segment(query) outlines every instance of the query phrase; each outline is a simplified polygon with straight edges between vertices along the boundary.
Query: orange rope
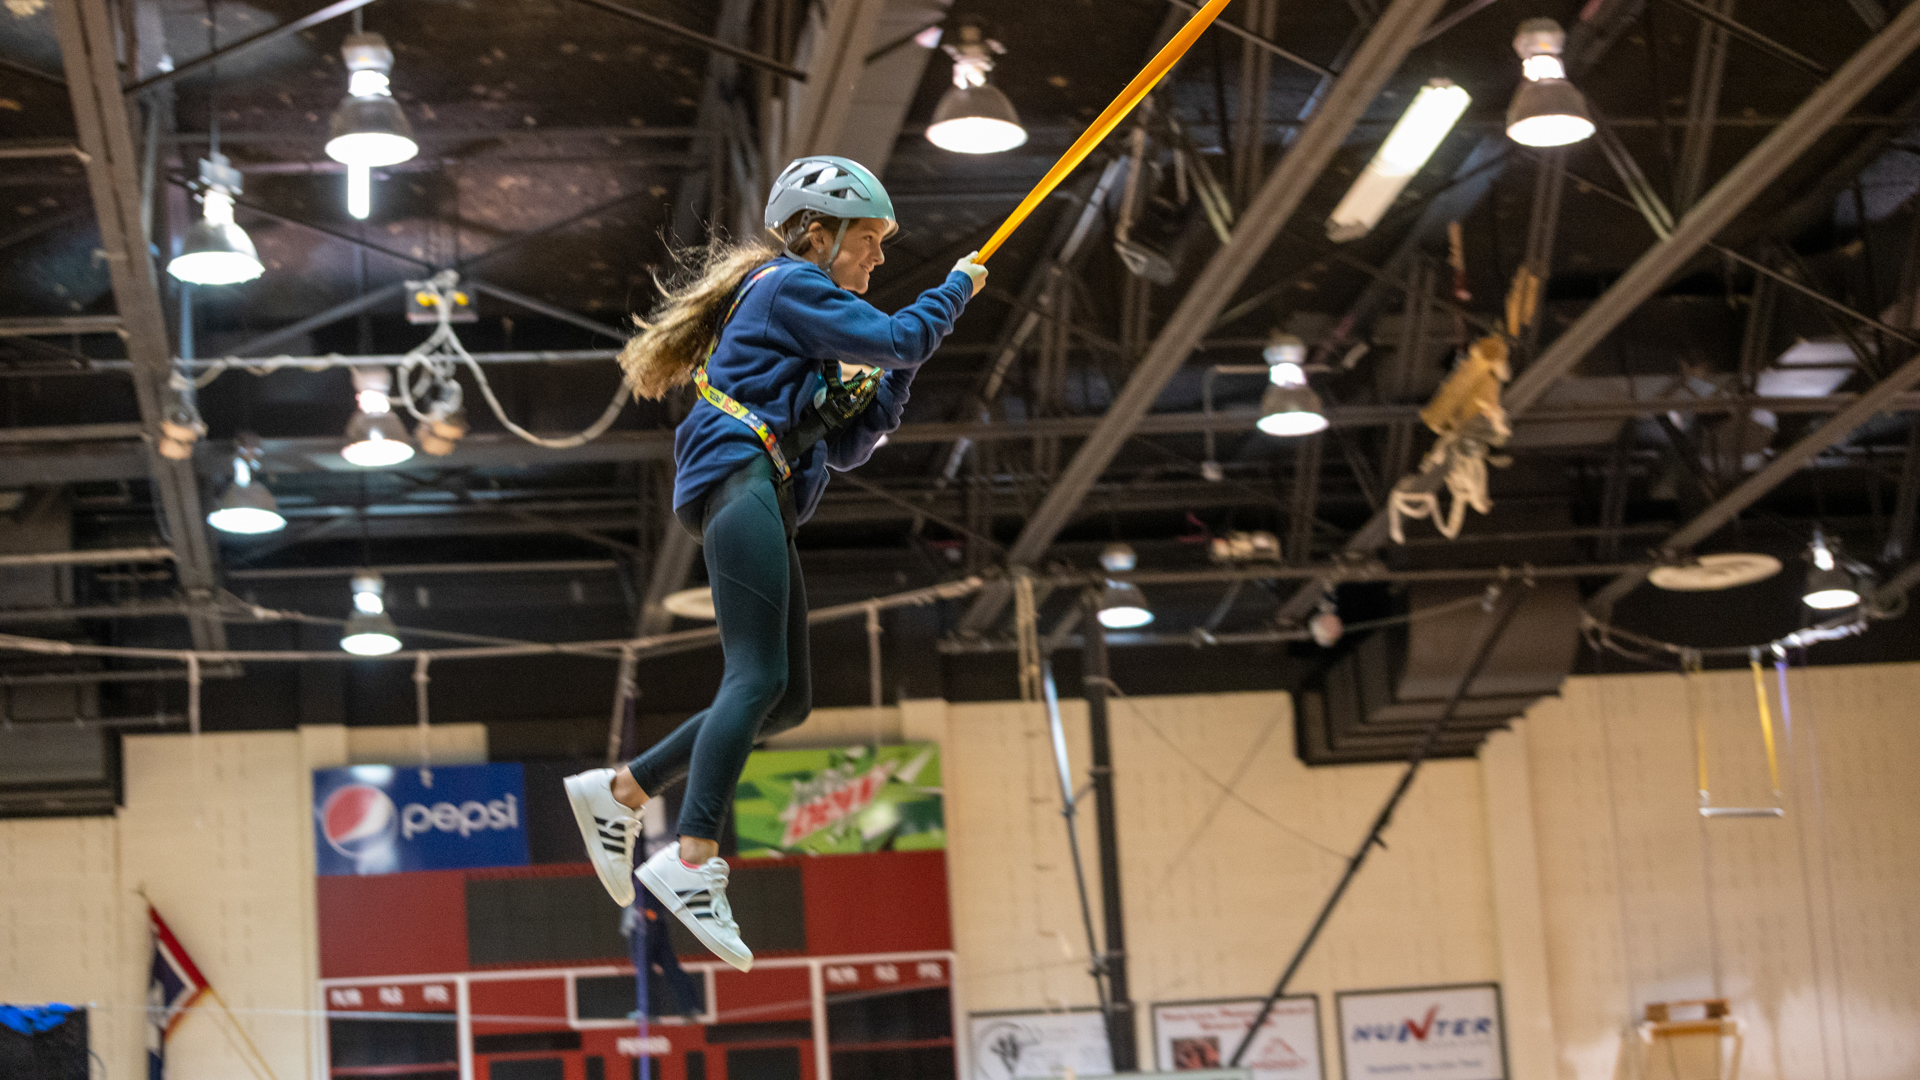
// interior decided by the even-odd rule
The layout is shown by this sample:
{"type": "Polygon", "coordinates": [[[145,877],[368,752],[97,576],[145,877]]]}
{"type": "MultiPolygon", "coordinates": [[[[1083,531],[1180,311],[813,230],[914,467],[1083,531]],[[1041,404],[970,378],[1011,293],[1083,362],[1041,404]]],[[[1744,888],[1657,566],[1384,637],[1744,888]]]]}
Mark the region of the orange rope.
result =
{"type": "Polygon", "coordinates": [[[1063,155],[1009,216],[982,248],[977,261],[984,264],[1002,244],[1052,192],[1118,125],[1155,86],[1229,4],[1232,0],[1209,0],[1134,79],[1063,155]]]}
{"type": "Polygon", "coordinates": [[[1750,659],[1751,672],[1758,702],[1758,708],[1772,789],[1777,801],[1781,792],[1781,785],[1774,731],[1771,720],[1768,696],[1764,683],[1761,666],[1757,652],[1750,659]]]}

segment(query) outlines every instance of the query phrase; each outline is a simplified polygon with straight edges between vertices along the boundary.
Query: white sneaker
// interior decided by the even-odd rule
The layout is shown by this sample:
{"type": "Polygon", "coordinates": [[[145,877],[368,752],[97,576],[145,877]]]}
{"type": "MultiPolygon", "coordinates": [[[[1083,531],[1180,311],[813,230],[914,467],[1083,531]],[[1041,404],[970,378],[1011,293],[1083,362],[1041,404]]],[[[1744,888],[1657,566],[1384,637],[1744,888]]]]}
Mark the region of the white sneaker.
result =
{"type": "Polygon", "coordinates": [[[742,972],[751,970],[753,955],[742,941],[726,896],[729,868],[725,860],[716,856],[697,868],[690,868],[680,859],[680,846],[677,841],[656,852],[637,872],[638,879],[715,954],[742,972]]]}
{"type": "Polygon", "coordinates": [[[633,882],[633,853],[636,837],[641,831],[639,812],[616,801],[612,796],[611,785],[615,772],[608,767],[588,771],[565,778],[564,785],[588,854],[604,887],[621,907],[631,906],[635,897],[633,882]]]}

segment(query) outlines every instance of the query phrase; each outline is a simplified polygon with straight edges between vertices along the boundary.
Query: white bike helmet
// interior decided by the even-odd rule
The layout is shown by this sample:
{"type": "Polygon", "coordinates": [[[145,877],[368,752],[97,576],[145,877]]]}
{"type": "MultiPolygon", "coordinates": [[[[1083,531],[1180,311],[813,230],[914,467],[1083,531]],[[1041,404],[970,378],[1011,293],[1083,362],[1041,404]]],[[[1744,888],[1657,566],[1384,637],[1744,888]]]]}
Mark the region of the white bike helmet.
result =
{"type": "Polygon", "coordinates": [[[841,220],[841,228],[828,259],[836,258],[849,221],[862,218],[878,218],[897,226],[894,208],[888,194],[878,178],[864,166],[843,157],[820,155],[799,158],[788,165],[773,183],[764,215],[765,226],[778,235],[780,228],[797,214],[807,211],[841,220]]]}

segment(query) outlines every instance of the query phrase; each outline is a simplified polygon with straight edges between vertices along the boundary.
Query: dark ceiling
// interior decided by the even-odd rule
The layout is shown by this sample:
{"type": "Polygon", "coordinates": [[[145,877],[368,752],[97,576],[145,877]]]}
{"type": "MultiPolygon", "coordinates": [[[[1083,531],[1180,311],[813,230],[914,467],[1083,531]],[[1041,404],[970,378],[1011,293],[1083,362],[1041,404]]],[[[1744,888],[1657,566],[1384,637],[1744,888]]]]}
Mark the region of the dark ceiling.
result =
{"type": "MultiPolygon", "coordinates": [[[[486,364],[509,416],[544,435],[586,428],[617,388],[608,349],[651,301],[674,244],[753,218],[788,100],[820,91],[718,56],[701,44],[583,0],[378,0],[361,17],[394,46],[393,86],[423,148],[416,160],[377,172],[372,218],[346,216],[342,175],[321,149],[343,86],[344,14],[128,99],[134,146],[153,150],[153,244],[162,265],[196,211],[187,191],[217,112],[221,147],[247,179],[238,214],[267,269],[257,282],[180,293],[159,274],[171,355],[238,359],[198,392],[208,432],[192,462],[205,501],[217,492],[237,434],[257,434],[289,530],[263,539],[215,536],[218,589],[267,608],[339,620],[349,600],[340,568],[475,564],[465,571],[390,574],[395,616],[404,626],[537,642],[631,636],[662,587],[671,426],[689,402],[631,405],[597,443],[557,452],[517,442],[484,408],[465,374],[473,432],[453,456],[363,472],[335,454],[352,406],[348,372],[325,356],[403,353],[425,337],[396,299],[303,326],[341,303],[447,266],[488,285],[460,336],[474,354],[594,349],[593,359],[486,364]],[[285,355],[312,361],[251,371],[244,361],[285,355]]],[[[1819,87],[1902,9],[1867,0],[1825,6],[1749,0],[1734,11],[1739,33],[1709,41],[1691,0],[1453,1],[1373,100],[1205,334],[1033,564],[1093,569],[1101,544],[1128,541],[1148,572],[1208,569],[1208,539],[1241,529],[1275,533],[1291,566],[1332,566],[1431,440],[1412,420],[1469,340],[1501,317],[1552,158],[1505,141],[1502,120],[1520,72],[1509,42],[1520,20],[1545,15],[1569,27],[1571,72],[1612,134],[1569,149],[1539,332],[1514,358],[1522,371],[1659,240],[1627,187],[1633,174],[1679,218],[1819,87]],[[1474,95],[1464,119],[1370,237],[1334,247],[1322,223],[1419,85],[1448,77],[1474,95]],[[1214,388],[1221,481],[1204,480],[1203,390],[1209,366],[1255,364],[1275,328],[1305,337],[1337,425],[1323,437],[1279,441],[1251,430],[1262,378],[1221,374],[1214,388]],[[1462,266],[1450,267],[1447,222],[1458,221],[1462,266]]],[[[1920,65],[1909,58],[1861,96],[1659,289],[1592,347],[1518,430],[1487,514],[1451,544],[1415,522],[1410,544],[1363,551],[1383,570],[1595,565],[1579,586],[1591,595],[1845,405],[1910,362],[1915,314],[1920,65]],[[1770,393],[1781,356],[1803,341],[1824,347],[1829,378],[1770,393]],[[1731,452],[1756,396],[1781,397],[1775,423],[1731,452]]],[[[1150,232],[1177,266],[1169,285],[1131,276],[1112,245],[1122,184],[1094,208],[1094,230],[1051,293],[1036,288],[1106,167],[1130,153],[1131,123],[1109,139],[992,261],[993,280],[916,382],[905,429],[859,473],[838,479],[802,541],[815,605],[851,601],[999,568],[1221,245],[1173,176],[1181,139],[1243,210],[1327,98],[1320,74],[1214,27],[1149,101],[1150,232]],[[995,356],[1041,304],[1050,310],[995,381],[995,356]],[[975,440],[949,477],[961,429],[975,440]]],[[[1165,0],[951,0],[866,1],[884,16],[848,49],[874,58],[859,94],[892,106],[863,112],[842,139],[881,147],[904,226],[868,299],[897,308],[975,247],[1188,14],[1165,0]],[[934,20],[978,23],[1008,48],[993,74],[1032,134],[1024,148],[979,159],[938,150],[923,137],[951,65],[901,37],[934,20]]],[[[15,490],[1,551],[178,544],[135,424],[148,425],[121,337],[25,329],[0,338],[0,489],[15,490]]],[[[1689,645],[1761,642],[1809,621],[1796,596],[1801,555],[1817,523],[1888,581],[1912,560],[1920,452],[1911,397],[1900,397],[1690,549],[1771,551],[1788,564],[1775,582],[1705,598],[1635,590],[1613,612],[1619,624],[1689,645]]],[[[22,0],[1,17],[0,200],[0,322],[121,312],[82,162],[38,149],[79,141],[55,8],[22,0]]],[[[1130,650],[1120,683],[1134,692],[1293,685],[1324,660],[1299,634],[1298,575],[1162,583],[1150,589],[1166,644],[1130,650]],[[1196,650],[1180,643],[1194,633],[1241,637],[1196,650]]],[[[162,565],[11,574],[0,630],[79,641],[186,648],[184,612],[117,616],[108,605],[208,602],[162,565]]],[[[208,689],[216,725],[409,721],[412,695],[401,669],[257,665],[208,689]]],[[[1011,694],[1006,616],[964,622],[967,601],[889,617],[887,694],[1011,694]]],[[[309,14],[301,0],[124,0],[109,9],[138,43],[123,84],[309,14]]],[[[604,715],[612,671],[601,660],[472,664],[436,719],[568,719],[604,715]]],[[[842,0],[625,0],[616,5],[806,69],[842,0]]],[[[1386,5],[1238,0],[1225,17],[1316,66],[1344,69],[1386,5]]],[[[857,622],[819,629],[822,702],[866,700],[865,641],[857,622]]],[[[695,652],[642,665],[649,711],[698,707],[717,658],[695,652]]],[[[233,648],[332,647],[329,626],[229,621],[233,648]]],[[[90,707],[109,717],[180,707],[178,685],[108,684],[90,707]]],[[[1817,654],[1826,660],[1906,657],[1920,637],[1898,622],[1817,654]]],[[[1406,593],[1386,582],[1339,588],[1348,621],[1406,609],[1406,593]]],[[[70,671],[66,663],[18,661],[14,673],[70,671]]],[[[1051,625],[1075,590],[1061,589],[1042,608],[1051,625]]]]}

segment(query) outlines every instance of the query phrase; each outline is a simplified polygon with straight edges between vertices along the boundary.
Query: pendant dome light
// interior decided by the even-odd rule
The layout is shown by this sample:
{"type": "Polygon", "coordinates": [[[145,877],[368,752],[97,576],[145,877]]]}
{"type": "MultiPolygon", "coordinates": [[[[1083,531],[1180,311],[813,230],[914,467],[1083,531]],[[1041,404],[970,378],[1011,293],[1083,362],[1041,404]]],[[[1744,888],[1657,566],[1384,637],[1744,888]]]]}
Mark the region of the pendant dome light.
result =
{"type": "Polygon", "coordinates": [[[216,506],[207,516],[208,525],[220,531],[237,535],[259,535],[283,530],[287,523],[277,506],[277,501],[265,485],[256,481],[255,473],[258,466],[258,451],[243,439],[233,458],[233,480],[221,495],[216,506]]]}
{"type": "Polygon", "coordinates": [[[361,656],[378,656],[391,654],[402,648],[397,628],[385,611],[383,578],[377,573],[368,571],[355,575],[352,580],[353,608],[339,644],[344,651],[361,656]]]}
{"type": "MultiPolygon", "coordinates": [[[[180,252],[167,263],[167,272],[177,280],[196,285],[228,285],[253,280],[265,271],[250,236],[233,221],[234,197],[242,192],[242,176],[219,151],[218,75],[217,64],[212,67],[212,87],[209,92],[209,155],[200,161],[198,182],[203,206],[203,218],[189,228],[180,252]]],[[[217,20],[212,5],[208,5],[209,53],[217,52],[217,20]]]]}
{"type": "Polygon", "coordinates": [[[1116,581],[1108,581],[1101,593],[1097,615],[1099,623],[1107,629],[1134,629],[1151,624],[1155,618],[1141,589],[1132,583],[1116,581]]]}
{"type": "Polygon", "coordinates": [[[347,444],[340,453],[349,463],[362,468],[381,468],[400,464],[410,459],[414,453],[406,429],[392,409],[390,396],[391,375],[385,367],[354,367],[352,373],[356,396],[357,411],[346,428],[347,444]]]}
{"type": "Polygon", "coordinates": [[[1261,416],[1255,425],[1264,433],[1278,437],[1295,437],[1313,434],[1326,429],[1329,424],[1317,395],[1308,385],[1303,366],[1307,350],[1301,339],[1293,335],[1276,334],[1263,350],[1263,355],[1270,367],[1270,385],[1261,399],[1261,416]]]}
{"type": "Polygon", "coordinates": [[[348,166],[347,208],[353,217],[364,220],[370,214],[371,168],[403,163],[419,153],[409,122],[391,94],[389,78],[393,65],[393,54],[384,37],[376,33],[361,33],[356,21],[355,31],[346,38],[341,50],[349,73],[348,95],[330,116],[327,156],[348,166]]]}
{"type": "Polygon", "coordinates": [[[1522,59],[1523,81],[1516,90],[1507,114],[1507,133],[1515,142],[1534,147],[1554,147],[1580,142],[1595,132],[1582,92],[1567,80],[1562,57],[1566,34],[1553,19],[1528,19],[1520,24],[1512,47],[1522,59]]]}
{"type": "Polygon", "coordinates": [[[170,275],[181,281],[197,285],[228,285],[252,280],[262,275],[264,269],[250,236],[234,222],[234,197],[241,192],[241,173],[230,165],[227,158],[215,151],[200,163],[200,186],[202,190],[203,217],[190,228],[184,240],[181,253],[169,261],[167,268],[170,275]]]}
{"type": "Polygon", "coordinates": [[[986,154],[1003,152],[1023,145],[1028,137],[1011,102],[1002,91],[987,84],[986,75],[994,67],[994,55],[1006,52],[999,42],[985,39],[977,25],[962,25],[959,44],[944,46],[954,61],[953,86],[944,93],[936,108],[933,122],[926,130],[926,138],[940,148],[957,153],[986,154]]]}
{"type": "Polygon", "coordinates": [[[1854,575],[1840,565],[1834,553],[1834,548],[1817,527],[1808,552],[1813,566],[1807,575],[1803,590],[1803,603],[1816,610],[1831,611],[1852,607],[1860,603],[1861,594],[1854,575]]]}

